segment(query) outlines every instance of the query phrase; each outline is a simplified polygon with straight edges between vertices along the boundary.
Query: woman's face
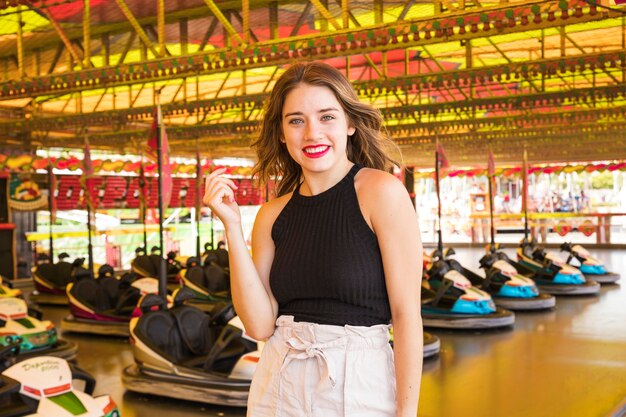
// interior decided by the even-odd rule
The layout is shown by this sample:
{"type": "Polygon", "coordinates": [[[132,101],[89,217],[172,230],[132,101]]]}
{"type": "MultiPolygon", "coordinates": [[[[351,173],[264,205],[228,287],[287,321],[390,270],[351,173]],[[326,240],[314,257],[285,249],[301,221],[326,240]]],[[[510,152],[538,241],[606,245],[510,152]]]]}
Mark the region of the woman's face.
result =
{"type": "Polygon", "coordinates": [[[334,168],[343,169],[344,163],[348,162],[346,150],[347,142],[347,136],[354,133],[355,129],[348,120],[344,110],[332,91],[326,87],[309,85],[302,83],[289,92],[285,98],[282,114],[282,123],[283,141],[286,145],[290,155],[302,168],[303,172],[321,172],[330,170],[334,168]]]}

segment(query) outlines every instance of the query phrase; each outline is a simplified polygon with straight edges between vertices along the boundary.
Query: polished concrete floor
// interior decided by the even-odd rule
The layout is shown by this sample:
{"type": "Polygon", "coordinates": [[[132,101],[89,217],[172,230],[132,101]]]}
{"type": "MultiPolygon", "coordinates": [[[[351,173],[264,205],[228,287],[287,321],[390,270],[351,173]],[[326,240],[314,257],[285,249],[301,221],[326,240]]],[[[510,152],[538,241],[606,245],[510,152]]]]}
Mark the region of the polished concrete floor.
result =
{"type": "MultiPolygon", "coordinates": [[[[423,417],[595,417],[622,416],[624,412],[618,412],[626,398],[626,252],[622,250],[592,250],[594,254],[622,276],[625,283],[603,286],[598,296],[558,297],[556,308],[547,312],[517,313],[514,327],[495,331],[453,331],[429,330],[441,338],[442,349],[439,356],[426,361],[423,374],[419,415],[423,417]]],[[[245,416],[245,409],[220,407],[125,392],[120,380],[121,370],[134,361],[127,340],[65,333],[63,337],[76,342],[79,347],[77,363],[97,378],[96,394],[109,393],[119,405],[124,417],[173,415],[181,417],[196,416],[245,416]]],[[[477,270],[480,249],[457,249],[457,258],[470,269],[477,270]]],[[[44,316],[58,324],[67,312],[67,308],[43,307],[44,316]]],[[[507,250],[512,257],[513,251],[507,250]]]]}

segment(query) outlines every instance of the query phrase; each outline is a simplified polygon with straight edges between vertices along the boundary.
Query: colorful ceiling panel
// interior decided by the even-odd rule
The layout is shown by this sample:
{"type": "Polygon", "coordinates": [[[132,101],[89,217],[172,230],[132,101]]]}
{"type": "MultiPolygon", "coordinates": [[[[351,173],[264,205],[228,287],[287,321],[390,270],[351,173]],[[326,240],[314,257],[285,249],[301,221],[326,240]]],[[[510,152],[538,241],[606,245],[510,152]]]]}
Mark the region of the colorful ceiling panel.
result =
{"type": "Polygon", "coordinates": [[[488,148],[492,148],[498,164],[517,163],[525,146],[533,163],[626,159],[626,92],[626,9],[612,0],[405,1],[377,0],[257,1],[178,0],[174,1],[86,0],[0,0],[0,148],[12,153],[52,147],[81,148],[87,133],[92,147],[116,153],[137,153],[147,137],[158,92],[173,155],[192,156],[198,146],[205,158],[232,156],[252,157],[249,144],[258,131],[264,102],[277,77],[295,60],[322,59],[346,73],[363,99],[380,109],[407,164],[430,167],[437,139],[444,144],[452,166],[483,165],[488,148]]]}

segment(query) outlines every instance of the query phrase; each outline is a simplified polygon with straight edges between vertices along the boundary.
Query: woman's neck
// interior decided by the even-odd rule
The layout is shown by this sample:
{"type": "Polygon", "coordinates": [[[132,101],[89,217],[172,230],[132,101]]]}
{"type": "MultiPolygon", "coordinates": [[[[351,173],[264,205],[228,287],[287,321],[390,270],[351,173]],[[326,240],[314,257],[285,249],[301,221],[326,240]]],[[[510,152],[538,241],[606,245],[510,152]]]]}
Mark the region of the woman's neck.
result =
{"type": "Polygon", "coordinates": [[[340,164],[331,171],[327,171],[318,173],[312,172],[303,172],[303,181],[300,187],[300,194],[304,196],[312,196],[320,194],[334,186],[346,176],[354,164],[351,161],[347,160],[344,164],[340,164]]]}

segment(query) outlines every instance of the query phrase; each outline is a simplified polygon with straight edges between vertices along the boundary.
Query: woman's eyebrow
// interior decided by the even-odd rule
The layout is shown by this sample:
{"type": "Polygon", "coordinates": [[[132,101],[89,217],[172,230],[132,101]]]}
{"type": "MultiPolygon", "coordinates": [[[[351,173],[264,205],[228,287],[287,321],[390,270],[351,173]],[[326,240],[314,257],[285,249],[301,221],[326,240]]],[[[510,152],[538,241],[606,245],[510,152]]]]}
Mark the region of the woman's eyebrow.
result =
{"type": "MultiPolygon", "coordinates": [[[[326,108],[318,110],[318,113],[322,113],[332,111],[339,111],[337,108],[333,107],[328,107],[330,108],[326,108]]],[[[284,114],[283,118],[284,117],[295,116],[299,116],[303,115],[303,112],[299,111],[294,112],[284,114]]]]}

